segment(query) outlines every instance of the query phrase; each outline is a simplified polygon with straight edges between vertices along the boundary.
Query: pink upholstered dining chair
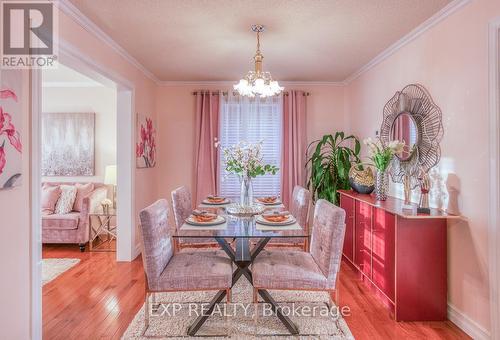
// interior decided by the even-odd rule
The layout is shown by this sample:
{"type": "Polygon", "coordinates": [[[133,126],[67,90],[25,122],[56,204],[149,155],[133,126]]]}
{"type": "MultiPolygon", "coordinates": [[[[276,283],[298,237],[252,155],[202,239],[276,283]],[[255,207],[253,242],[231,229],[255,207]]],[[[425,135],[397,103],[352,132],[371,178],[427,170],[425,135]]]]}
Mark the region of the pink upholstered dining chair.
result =
{"type": "Polygon", "coordinates": [[[145,322],[144,335],[149,325],[149,315],[150,308],[149,297],[155,293],[159,292],[188,291],[226,290],[229,302],[230,291],[232,280],[232,267],[231,260],[220,251],[182,251],[175,254],[168,226],[168,207],[166,199],[161,199],[140,212],[140,225],[142,248],[142,257],[146,279],[145,286],[145,322]]]}
{"type": "Polygon", "coordinates": [[[327,291],[331,297],[333,293],[337,294],[336,285],[342,256],[342,252],[345,230],[345,211],[325,200],[321,199],[316,202],[312,231],[312,237],[309,252],[281,250],[262,251],[253,262],[252,266],[254,293],[254,302],[257,302],[258,289],[284,290],[310,290],[327,291]]]}
{"type": "MultiPolygon", "coordinates": [[[[190,215],[193,209],[191,194],[189,190],[186,186],[181,186],[171,192],[172,204],[173,210],[176,229],[180,230],[185,221],[190,215]]],[[[212,245],[216,245],[213,239],[205,238],[181,238],[176,240],[176,248],[180,249],[186,247],[200,247],[212,245]]]]}
{"type": "MultiPolygon", "coordinates": [[[[309,236],[308,225],[308,220],[309,212],[311,201],[311,196],[310,191],[301,186],[298,185],[293,188],[292,197],[290,201],[290,206],[289,210],[292,215],[296,218],[297,222],[305,231],[309,236]]],[[[306,252],[308,243],[308,238],[293,238],[287,237],[285,238],[274,238],[271,242],[271,244],[289,245],[301,245],[306,252]]],[[[283,234],[290,235],[299,234],[303,231],[287,231],[283,234]]]]}

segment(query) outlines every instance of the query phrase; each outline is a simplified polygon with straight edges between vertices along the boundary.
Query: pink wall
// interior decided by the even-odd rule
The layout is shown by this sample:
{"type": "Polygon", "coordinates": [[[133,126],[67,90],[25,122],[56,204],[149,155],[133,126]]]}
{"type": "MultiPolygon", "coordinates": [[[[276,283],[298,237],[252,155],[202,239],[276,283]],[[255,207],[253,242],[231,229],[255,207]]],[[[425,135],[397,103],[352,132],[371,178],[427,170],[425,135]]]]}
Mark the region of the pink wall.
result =
{"type": "MultiPolygon", "coordinates": [[[[230,86],[212,86],[181,85],[177,86],[165,86],[157,88],[157,105],[159,133],[159,153],[162,159],[159,163],[158,196],[170,199],[170,191],[181,185],[187,185],[191,188],[193,181],[193,165],[195,110],[195,99],[191,92],[201,89],[220,89],[226,91],[230,86]]],[[[338,130],[345,130],[346,122],[344,111],[344,87],[329,85],[288,86],[285,85],[286,89],[299,89],[307,91],[311,94],[308,98],[308,109],[307,132],[309,141],[316,139],[327,133],[332,133],[338,130]]]]}
{"type": "MultiPolygon", "coordinates": [[[[444,137],[441,144],[442,156],[439,166],[433,173],[434,187],[432,194],[434,205],[446,208],[448,200],[446,188],[447,179],[461,190],[458,196],[458,207],[464,218],[448,224],[449,302],[457,309],[486,329],[490,329],[488,270],[488,227],[487,223],[488,209],[488,141],[488,21],[500,15],[500,1],[473,1],[435,26],[351,83],[347,88],[346,101],[351,119],[350,125],[354,133],[363,138],[374,135],[381,125],[383,107],[396,91],[411,83],[420,83],[426,87],[443,113],[444,137]]],[[[393,192],[401,196],[401,187],[393,186],[393,192]]]]}
{"type": "MultiPolygon", "coordinates": [[[[78,25],[70,18],[61,12],[59,16],[59,25],[60,39],[66,40],[73,45],[77,46],[81,53],[90,57],[97,63],[119,75],[132,83],[134,87],[134,92],[133,96],[134,106],[133,112],[142,114],[148,116],[156,116],[155,107],[155,94],[156,84],[148,78],[139,70],[117,54],[100,40],[93,35],[88,33],[85,29],[78,25]]],[[[135,169],[135,187],[140,189],[135,192],[135,214],[138,224],[138,212],[154,200],[156,187],[154,179],[156,178],[157,168],[152,169],[135,169]]],[[[120,120],[120,112],[118,112],[117,117],[118,123],[120,120]]],[[[130,151],[135,155],[135,150],[130,151]]]]}
{"type": "Polygon", "coordinates": [[[28,339],[30,332],[29,326],[30,318],[30,237],[31,233],[29,228],[30,218],[28,201],[30,190],[29,174],[30,168],[29,160],[30,148],[30,137],[29,128],[30,124],[29,109],[29,72],[23,72],[23,80],[22,97],[18,98],[23,107],[22,122],[23,163],[22,170],[23,177],[21,186],[6,190],[0,190],[0,232],[2,243],[0,250],[0,267],[3,273],[0,285],[0,339],[28,339]]]}
{"type": "MultiPolygon", "coordinates": [[[[29,218],[30,206],[30,195],[29,186],[30,170],[29,166],[30,158],[29,142],[30,130],[30,121],[28,103],[29,82],[27,76],[24,82],[26,88],[25,95],[22,100],[26,107],[23,119],[24,156],[23,161],[23,185],[14,189],[0,192],[0,231],[3,241],[0,250],[0,266],[3,272],[0,290],[0,339],[26,339],[30,337],[31,302],[30,297],[31,275],[30,267],[31,231],[29,218]],[[8,241],[4,238],[8,236],[8,241]]],[[[134,112],[139,112],[151,116],[156,115],[155,108],[155,90],[156,84],[144,76],[142,72],[137,69],[118,55],[110,48],[74,22],[64,14],[59,13],[59,32],[62,39],[77,47],[83,55],[89,56],[97,63],[107,68],[134,85],[134,99],[135,103],[134,112]]],[[[135,202],[135,215],[138,216],[138,211],[156,198],[156,190],[155,179],[158,168],[153,169],[143,169],[135,171],[135,182],[136,192],[134,196],[135,202]]]]}

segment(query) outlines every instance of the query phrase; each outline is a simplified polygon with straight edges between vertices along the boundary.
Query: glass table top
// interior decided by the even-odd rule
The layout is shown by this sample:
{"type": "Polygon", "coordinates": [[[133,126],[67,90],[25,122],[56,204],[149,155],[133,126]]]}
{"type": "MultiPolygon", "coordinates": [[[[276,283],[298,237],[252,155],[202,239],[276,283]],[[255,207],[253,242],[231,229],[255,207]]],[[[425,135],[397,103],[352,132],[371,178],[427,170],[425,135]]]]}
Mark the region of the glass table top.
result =
{"type": "Polygon", "coordinates": [[[241,217],[230,215],[223,213],[218,213],[226,219],[225,223],[219,225],[209,226],[196,226],[185,223],[180,229],[175,231],[172,236],[175,238],[215,238],[219,237],[224,238],[304,238],[309,237],[303,227],[295,223],[291,225],[281,226],[269,226],[256,223],[255,217],[241,217]]]}

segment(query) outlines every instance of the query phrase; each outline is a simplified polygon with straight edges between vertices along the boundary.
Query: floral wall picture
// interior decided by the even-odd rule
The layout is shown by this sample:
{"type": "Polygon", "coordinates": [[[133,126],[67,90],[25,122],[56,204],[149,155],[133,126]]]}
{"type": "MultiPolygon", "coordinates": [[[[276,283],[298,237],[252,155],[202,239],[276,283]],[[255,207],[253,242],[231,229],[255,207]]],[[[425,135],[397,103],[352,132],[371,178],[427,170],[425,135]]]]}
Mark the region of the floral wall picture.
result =
{"type": "Polygon", "coordinates": [[[137,117],[136,156],[136,164],[137,168],[150,168],[156,166],[156,125],[152,119],[148,117],[138,114],[137,117]]]}
{"type": "Polygon", "coordinates": [[[22,143],[21,139],[22,113],[22,107],[20,101],[21,95],[22,77],[19,70],[2,70],[0,73],[0,189],[10,188],[21,184],[22,160],[22,143]]]}
{"type": "Polygon", "coordinates": [[[95,113],[43,113],[42,116],[42,176],[94,176],[94,171],[95,113]]]}

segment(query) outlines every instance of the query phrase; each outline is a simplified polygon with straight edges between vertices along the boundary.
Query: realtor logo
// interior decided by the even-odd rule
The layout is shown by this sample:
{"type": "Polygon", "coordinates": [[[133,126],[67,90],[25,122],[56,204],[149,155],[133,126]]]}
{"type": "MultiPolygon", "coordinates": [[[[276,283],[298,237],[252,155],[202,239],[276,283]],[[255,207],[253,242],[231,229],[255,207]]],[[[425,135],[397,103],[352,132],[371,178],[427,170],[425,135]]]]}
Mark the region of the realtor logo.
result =
{"type": "Polygon", "coordinates": [[[2,0],[1,5],[2,31],[1,35],[2,39],[1,48],[1,64],[2,68],[35,68],[56,67],[57,27],[57,13],[52,2],[46,0],[36,1],[8,1],[2,0]]]}

